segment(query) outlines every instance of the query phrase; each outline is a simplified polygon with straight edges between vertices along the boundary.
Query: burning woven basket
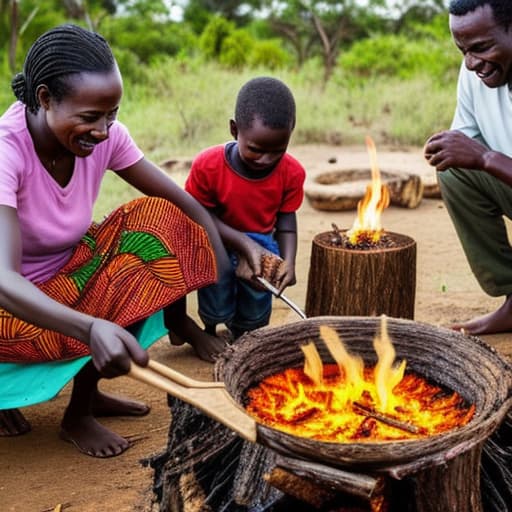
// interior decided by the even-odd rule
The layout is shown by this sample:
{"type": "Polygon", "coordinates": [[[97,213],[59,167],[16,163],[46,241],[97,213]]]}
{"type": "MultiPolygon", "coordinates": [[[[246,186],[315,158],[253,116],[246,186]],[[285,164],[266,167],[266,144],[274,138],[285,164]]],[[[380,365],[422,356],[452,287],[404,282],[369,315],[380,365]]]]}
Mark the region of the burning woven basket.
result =
{"type": "MultiPolygon", "coordinates": [[[[478,338],[465,336],[454,331],[407,320],[389,319],[388,330],[396,351],[397,358],[407,360],[407,367],[422,376],[458,393],[469,402],[476,405],[475,417],[466,425],[445,433],[418,440],[371,443],[366,442],[346,443],[330,443],[294,436],[260,425],[259,433],[265,437],[265,444],[286,450],[298,456],[336,466],[376,470],[412,464],[418,466],[443,463],[481,443],[495,430],[512,404],[512,368],[497,352],[478,338]]],[[[224,381],[229,392],[239,404],[244,405],[247,390],[268,376],[291,367],[302,367],[304,360],[300,345],[313,340],[324,363],[333,363],[331,356],[319,338],[319,327],[326,324],[336,330],[343,340],[348,350],[361,356],[367,365],[376,364],[376,357],[372,342],[379,325],[379,319],[374,317],[317,317],[280,327],[265,328],[244,335],[237,344],[223,354],[223,358],[216,365],[217,378],[224,381]]]]}

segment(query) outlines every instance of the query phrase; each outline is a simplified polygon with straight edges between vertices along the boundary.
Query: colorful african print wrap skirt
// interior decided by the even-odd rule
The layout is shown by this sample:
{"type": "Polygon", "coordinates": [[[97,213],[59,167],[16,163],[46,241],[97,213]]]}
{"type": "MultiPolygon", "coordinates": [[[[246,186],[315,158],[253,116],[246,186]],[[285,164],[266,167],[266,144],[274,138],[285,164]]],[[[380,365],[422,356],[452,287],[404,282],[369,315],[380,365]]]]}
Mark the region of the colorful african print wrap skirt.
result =
{"type": "MultiPolygon", "coordinates": [[[[109,320],[125,327],[149,316],[192,291],[216,281],[215,257],[205,230],[171,203],[161,198],[145,197],[130,202],[114,211],[100,224],[93,225],[78,245],[71,258],[58,274],[38,287],[53,299],[83,313],[109,320]]],[[[24,322],[0,308],[0,362],[28,363],[74,359],[89,354],[89,347],[74,338],[24,322]]]]}

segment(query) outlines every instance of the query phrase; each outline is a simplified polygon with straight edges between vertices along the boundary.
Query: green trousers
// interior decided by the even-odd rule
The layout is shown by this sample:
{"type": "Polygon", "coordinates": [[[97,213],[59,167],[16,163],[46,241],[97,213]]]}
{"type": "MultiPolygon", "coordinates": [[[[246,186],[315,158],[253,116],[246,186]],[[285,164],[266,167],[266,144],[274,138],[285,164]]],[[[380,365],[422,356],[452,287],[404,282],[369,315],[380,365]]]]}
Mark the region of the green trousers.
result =
{"type": "Polygon", "coordinates": [[[483,171],[454,168],[437,173],[443,199],[451,218],[473,273],[484,291],[491,296],[512,295],[512,248],[508,239],[504,217],[512,218],[512,187],[483,171]]]}

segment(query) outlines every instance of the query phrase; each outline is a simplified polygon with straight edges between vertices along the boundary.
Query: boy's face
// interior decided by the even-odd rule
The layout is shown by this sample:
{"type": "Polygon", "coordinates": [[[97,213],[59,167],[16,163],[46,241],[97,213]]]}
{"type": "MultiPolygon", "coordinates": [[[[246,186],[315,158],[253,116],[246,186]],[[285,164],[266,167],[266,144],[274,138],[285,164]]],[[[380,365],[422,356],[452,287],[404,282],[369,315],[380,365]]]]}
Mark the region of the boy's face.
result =
{"type": "Polygon", "coordinates": [[[248,168],[258,173],[265,171],[275,166],[285,153],[291,136],[292,128],[276,129],[265,126],[260,119],[255,118],[251,126],[242,130],[239,130],[234,120],[230,120],[230,128],[231,134],[238,143],[238,150],[241,158],[248,168]]]}

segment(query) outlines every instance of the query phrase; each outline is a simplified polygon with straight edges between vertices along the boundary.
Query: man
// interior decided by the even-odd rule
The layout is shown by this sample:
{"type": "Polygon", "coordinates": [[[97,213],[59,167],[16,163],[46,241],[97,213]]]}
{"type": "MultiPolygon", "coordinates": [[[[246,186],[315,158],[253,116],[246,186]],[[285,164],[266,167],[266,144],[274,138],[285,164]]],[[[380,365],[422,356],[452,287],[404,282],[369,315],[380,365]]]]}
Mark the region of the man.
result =
{"type": "Polygon", "coordinates": [[[482,334],[512,331],[512,248],[508,239],[503,215],[512,219],[512,12],[509,0],[452,0],[449,5],[450,27],[454,41],[465,58],[459,74],[456,111],[450,130],[434,134],[425,144],[425,156],[429,163],[437,169],[442,195],[474,275],[485,292],[492,296],[505,296],[505,301],[496,311],[451,327],[473,334],[482,334]]]}

